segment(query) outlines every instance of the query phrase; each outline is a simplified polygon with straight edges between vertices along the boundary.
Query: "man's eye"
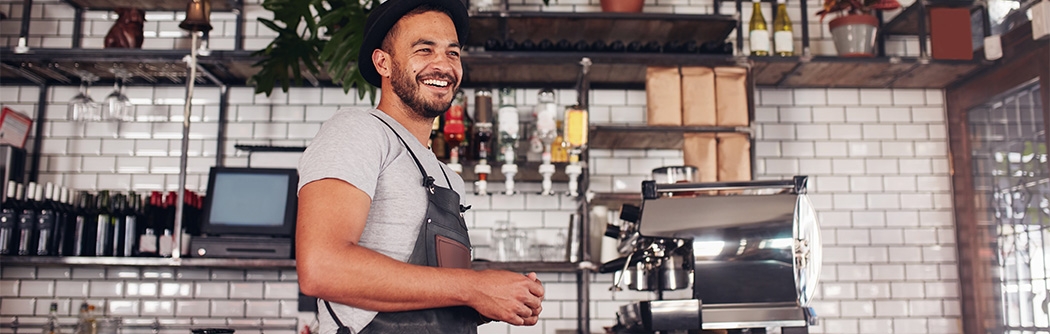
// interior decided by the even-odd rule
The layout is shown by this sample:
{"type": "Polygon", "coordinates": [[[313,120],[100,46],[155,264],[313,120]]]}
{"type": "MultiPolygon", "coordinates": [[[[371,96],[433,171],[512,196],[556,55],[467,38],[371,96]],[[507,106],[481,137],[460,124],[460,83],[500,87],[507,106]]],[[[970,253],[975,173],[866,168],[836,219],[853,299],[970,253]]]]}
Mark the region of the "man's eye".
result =
{"type": "Polygon", "coordinates": [[[424,48],[416,51],[416,52],[423,53],[430,53],[431,51],[432,50],[428,48],[424,48]]]}
{"type": "Polygon", "coordinates": [[[458,57],[460,56],[460,52],[458,51],[451,51],[450,50],[449,55],[454,57],[458,57]]]}

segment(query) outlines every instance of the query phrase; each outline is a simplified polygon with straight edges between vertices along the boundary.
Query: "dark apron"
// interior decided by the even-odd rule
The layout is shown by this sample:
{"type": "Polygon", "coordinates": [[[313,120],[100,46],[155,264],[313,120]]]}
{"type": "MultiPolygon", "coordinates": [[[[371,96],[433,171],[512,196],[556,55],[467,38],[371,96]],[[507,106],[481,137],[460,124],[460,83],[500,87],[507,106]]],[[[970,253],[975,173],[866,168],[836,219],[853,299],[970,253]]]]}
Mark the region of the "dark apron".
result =
{"type": "MultiPolygon", "coordinates": [[[[428,175],[414,153],[404,140],[385,120],[373,115],[391,129],[408,151],[419,169],[423,177],[423,187],[427,194],[428,202],[424,221],[409,259],[408,263],[418,265],[449,268],[471,268],[470,244],[465,223],[462,214],[467,208],[460,205],[459,195],[451,189],[436,186],[434,178],[428,175]]],[[[396,312],[380,312],[359,334],[384,333],[465,333],[474,334],[481,319],[480,315],[472,308],[464,306],[396,312]]],[[[338,327],[337,334],[352,334],[352,330],[341,322],[332,309],[329,302],[325,300],[325,306],[338,327]]],[[[451,188],[451,186],[446,173],[445,178],[451,188]]]]}

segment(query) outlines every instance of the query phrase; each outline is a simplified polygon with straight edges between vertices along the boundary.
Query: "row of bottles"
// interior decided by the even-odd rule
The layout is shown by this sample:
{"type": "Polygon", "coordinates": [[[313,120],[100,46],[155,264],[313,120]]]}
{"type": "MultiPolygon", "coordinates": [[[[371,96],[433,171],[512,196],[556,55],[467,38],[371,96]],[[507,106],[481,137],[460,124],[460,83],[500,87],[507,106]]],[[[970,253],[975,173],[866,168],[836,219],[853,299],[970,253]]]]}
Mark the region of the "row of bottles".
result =
{"type": "Polygon", "coordinates": [[[542,193],[550,194],[550,177],[554,172],[553,163],[573,163],[573,151],[579,151],[586,144],[588,124],[586,111],[578,107],[558,108],[554,91],[549,89],[541,90],[538,94],[538,104],[532,109],[518,108],[515,89],[505,88],[499,91],[498,108],[494,108],[492,92],[486,89],[477,90],[474,99],[474,118],[467,113],[467,100],[463,92],[458,92],[453,104],[446,113],[435,120],[431,135],[431,147],[439,158],[447,158],[452,169],[462,173],[460,159],[464,157],[477,161],[474,171],[478,178],[475,189],[477,193],[486,193],[488,175],[492,173],[489,161],[494,158],[503,164],[501,171],[506,177],[507,193],[513,193],[514,176],[518,173],[519,149],[521,142],[527,142],[526,161],[537,160],[542,162],[539,171],[544,177],[542,193]]]}
{"type": "Polygon", "coordinates": [[[620,53],[624,52],[633,53],[659,53],[704,54],[732,54],[732,44],[724,41],[711,41],[699,43],[693,40],[687,41],[672,40],[662,44],[657,41],[636,41],[624,42],[619,40],[607,43],[602,40],[598,40],[591,42],[580,40],[573,42],[563,39],[556,42],[546,39],[536,42],[528,39],[521,42],[511,39],[502,40],[494,38],[487,40],[484,45],[485,51],[513,51],[566,52],[581,52],[620,53]]]}
{"type": "MultiPolygon", "coordinates": [[[[75,197],[71,189],[56,186],[49,182],[41,186],[32,181],[25,186],[14,181],[8,181],[4,200],[0,206],[0,255],[71,256],[170,256],[173,248],[174,212],[178,193],[170,192],[165,196],[155,191],[146,199],[134,192],[120,193],[103,190],[93,194],[82,190],[75,197]]],[[[183,223],[184,233],[199,234],[199,226],[203,197],[186,190],[183,223]]]]}
{"type": "Polygon", "coordinates": [[[756,56],[769,56],[771,53],[780,56],[790,56],[794,55],[794,50],[793,31],[792,24],[787,11],[785,0],[776,0],[777,7],[773,22],[773,50],[770,49],[770,33],[765,19],[761,9],[761,0],[752,0],[753,4],[753,11],[749,26],[749,31],[750,35],[749,40],[751,55],[756,56]]]}
{"type": "MultiPolygon", "coordinates": [[[[73,331],[73,334],[97,334],[99,327],[97,320],[98,315],[95,314],[95,306],[84,302],[80,306],[78,314],[78,321],[73,331]]],[[[56,302],[52,302],[49,309],[48,318],[43,327],[42,334],[61,334],[65,332],[62,328],[59,322],[59,318],[57,313],[58,305],[56,302]]]]}

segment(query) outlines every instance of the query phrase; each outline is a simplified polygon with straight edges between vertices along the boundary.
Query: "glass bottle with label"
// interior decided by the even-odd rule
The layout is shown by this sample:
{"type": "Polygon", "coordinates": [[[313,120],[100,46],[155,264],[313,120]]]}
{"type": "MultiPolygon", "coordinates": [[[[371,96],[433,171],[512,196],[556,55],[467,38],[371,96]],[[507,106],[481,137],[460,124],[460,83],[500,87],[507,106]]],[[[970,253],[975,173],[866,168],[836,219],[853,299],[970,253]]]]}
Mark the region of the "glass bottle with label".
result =
{"type": "Polygon", "coordinates": [[[30,182],[27,187],[25,192],[23,205],[18,220],[18,244],[17,255],[31,255],[35,250],[35,232],[39,207],[35,199],[38,186],[35,182],[30,182]]]}
{"type": "Polygon", "coordinates": [[[792,23],[787,11],[785,0],[777,0],[777,10],[774,17],[773,26],[774,35],[773,37],[775,54],[779,56],[791,56],[794,54],[793,49],[794,44],[792,23]]]}
{"type": "Polygon", "coordinates": [[[46,256],[56,254],[54,237],[56,234],[58,213],[59,209],[54,199],[55,191],[54,183],[49,182],[44,185],[44,197],[38,200],[40,208],[37,219],[37,245],[35,255],[46,256]]]}
{"type": "Polygon", "coordinates": [[[14,181],[8,181],[6,191],[6,196],[0,207],[0,255],[10,255],[14,253],[17,248],[17,238],[16,236],[18,215],[21,209],[21,204],[17,197],[17,190],[22,186],[14,181]]]}
{"type": "Polygon", "coordinates": [[[505,193],[509,195],[514,194],[514,177],[517,173],[518,169],[515,163],[517,153],[516,150],[518,141],[520,138],[520,128],[518,110],[516,106],[516,93],[513,89],[507,88],[500,89],[500,107],[497,114],[498,119],[499,137],[499,160],[504,163],[501,170],[505,177],[505,193]]]}
{"type": "Polygon", "coordinates": [[[582,167],[579,162],[583,147],[587,145],[589,123],[587,110],[578,106],[568,107],[565,114],[564,129],[564,140],[568,147],[569,159],[569,164],[566,168],[566,173],[569,177],[569,195],[574,197],[578,195],[578,178],[582,173],[582,167]]]}
{"type": "Polygon", "coordinates": [[[752,56],[768,56],[770,51],[770,38],[768,28],[761,9],[761,0],[752,0],[753,4],[753,11],[749,25],[749,43],[752,56]]]}

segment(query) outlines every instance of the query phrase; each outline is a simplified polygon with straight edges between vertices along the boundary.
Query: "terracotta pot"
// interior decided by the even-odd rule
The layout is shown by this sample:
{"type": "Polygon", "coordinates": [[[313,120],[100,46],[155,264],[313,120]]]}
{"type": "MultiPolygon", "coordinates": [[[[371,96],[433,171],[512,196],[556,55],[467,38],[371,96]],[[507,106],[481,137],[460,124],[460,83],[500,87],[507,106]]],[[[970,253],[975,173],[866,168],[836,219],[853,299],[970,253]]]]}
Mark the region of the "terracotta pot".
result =
{"type": "Polygon", "coordinates": [[[601,6],[603,12],[612,12],[635,13],[643,12],[642,10],[645,0],[600,0],[601,6]]]}
{"type": "Polygon", "coordinates": [[[875,16],[863,14],[856,14],[839,17],[829,22],[829,27],[839,56],[848,57],[875,57],[874,48],[876,37],[878,22],[875,16]]]}

